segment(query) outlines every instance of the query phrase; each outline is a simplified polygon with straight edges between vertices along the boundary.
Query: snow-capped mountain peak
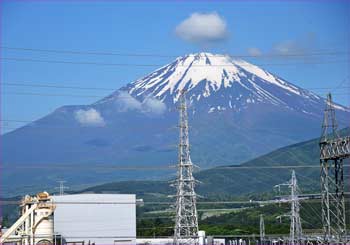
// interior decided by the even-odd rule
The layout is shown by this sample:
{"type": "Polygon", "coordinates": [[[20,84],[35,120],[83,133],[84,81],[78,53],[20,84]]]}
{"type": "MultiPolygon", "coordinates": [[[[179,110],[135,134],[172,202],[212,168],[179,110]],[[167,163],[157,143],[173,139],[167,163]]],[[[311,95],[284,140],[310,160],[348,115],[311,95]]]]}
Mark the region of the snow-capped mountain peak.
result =
{"type": "MultiPolygon", "coordinates": [[[[183,89],[191,90],[196,87],[197,84],[204,80],[208,81],[208,86],[203,96],[210,96],[209,87],[216,91],[223,87],[224,88],[231,87],[234,82],[240,83],[241,79],[247,78],[247,72],[266,81],[274,84],[288,90],[293,93],[300,94],[300,92],[297,87],[289,85],[266,71],[254,65],[240,59],[234,59],[227,55],[222,55],[207,53],[196,53],[177,58],[174,62],[159,69],[147,76],[134,82],[134,87],[129,91],[132,93],[137,90],[143,89],[145,91],[151,89],[155,91],[154,96],[161,98],[167,91],[171,94],[177,93],[183,89]]],[[[138,95],[142,94],[142,92],[137,94],[138,95]]]]}
{"type": "MultiPolygon", "coordinates": [[[[228,108],[238,111],[248,106],[248,104],[255,104],[259,103],[276,105],[306,113],[313,113],[315,105],[324,104],[323,98],[309,91],[292,84],[269,72],[259,67],[241,59],[234,58],[226,55],[207,53],[202,52],[188,55],[176,58],[173,62],[158,69],[148,75],[129,84],[120,90],[126,91],[133,97],[141,101],[149,97],[155,98],[168,104],[172,104],[176,103],[182,90],[186,90],[191,103],[196,103],[205,99],[208,112],[212,112],[216,110],[224,110],[228,108]]],[[[103,101],[109,100],[118,96],[118,92],[102,100],[103,101]]],[[[348,110],[340,106],[339,109],[348,110]]]]}

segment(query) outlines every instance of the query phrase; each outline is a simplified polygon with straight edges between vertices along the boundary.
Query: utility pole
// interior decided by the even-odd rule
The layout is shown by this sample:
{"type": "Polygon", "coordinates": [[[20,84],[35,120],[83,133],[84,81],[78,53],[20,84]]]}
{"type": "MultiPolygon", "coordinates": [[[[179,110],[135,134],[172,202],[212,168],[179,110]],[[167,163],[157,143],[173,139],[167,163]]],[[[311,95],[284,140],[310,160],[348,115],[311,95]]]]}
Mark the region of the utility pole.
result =
{"type": "Polygon", "coordinates": [[[264,219],[263,214],[260,214],[260,244],[263,245],[264,245],[265,241],[265,230],[264,219]]]}
{"type": "Polygon", "coordinates": [[[179,126],[180,132],[179,139],[178,166],[176,184],[177,191],[176,198],[176,213],[174,233],[174,245],[184,244],[193,245],[198,244],[198,220],[196,204],[195,181],[193,174],[193,164],[190,157],[189,133],[187,107],[186,100],[184,91],[182,91],[179,100],[179,126]]]}
{"type": "Polygon", "coordinates": [[[54,188],[57,189],[59,189],[59,195],[61,196],[65,194],[64,191],[65,189],[69,189],[69,187],[65,186],[64,187],[64,183],[65,183],[67,182],[62,180],[60,181],[56,181],[59,183],[59,187],[54,188]]]}
{"type": "Polygon", "coordinates": [[[344,182],[343,159],[350,157],[350,136],[340,137],[337,131],[337,125],[331,93],[327,94],[327,102],[324,114],[324,118],[322,128],[322,132],[319,144],[320,146],[321,187],[322,207],[322,221],[324,236],[324,244],[335,243],[341,244],[345,243],[346,237],[345,207],[344,190],[344,182]]]}

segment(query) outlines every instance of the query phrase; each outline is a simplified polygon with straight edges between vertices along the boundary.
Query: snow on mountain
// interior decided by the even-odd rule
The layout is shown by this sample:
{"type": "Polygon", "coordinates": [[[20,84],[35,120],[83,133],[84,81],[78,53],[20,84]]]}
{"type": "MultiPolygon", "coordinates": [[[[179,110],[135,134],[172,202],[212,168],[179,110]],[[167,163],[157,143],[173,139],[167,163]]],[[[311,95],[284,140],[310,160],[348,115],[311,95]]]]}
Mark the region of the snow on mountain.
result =
{"type": "MultiPolygon", "coordinates": [[[[319,105],[325,103],[324,98],[290,83],[257,66],[240,59],[236,59],[226,55],[213,54],[209,53],[198,53],[179,57],[173,62],[160,68],[148,75],[129,84],[120,90],[126,91],[133,97],[141,101],[150,97],[159,99],[169,105],[176,103],[182,90],[186,90],[191,103],[198,104],[199,101],[206,100],[206,111],[211,112],[218,110],[232,109],[239,112],[250,104],[271,104],[289,109],[311,114],[320,109],[319,105]],[[212,97],[213,99],[207,100],[212,97]]],[[[114,99],[120,95],[120,91],[118,91],[97,103],[102,103],[114,99]]],[[[345,111],[350,111],[346,108],[337,104],[337,109],[345,111]]]]}

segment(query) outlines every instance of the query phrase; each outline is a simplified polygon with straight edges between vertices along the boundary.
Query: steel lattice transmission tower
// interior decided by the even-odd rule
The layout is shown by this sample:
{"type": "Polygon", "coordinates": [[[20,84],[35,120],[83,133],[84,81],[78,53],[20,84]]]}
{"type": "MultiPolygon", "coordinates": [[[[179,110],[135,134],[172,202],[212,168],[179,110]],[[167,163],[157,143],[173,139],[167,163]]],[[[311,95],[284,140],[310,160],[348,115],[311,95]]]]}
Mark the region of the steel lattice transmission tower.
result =
{"type": "Polygon", "coordinates": [[[65,181],[61,180],[56,182],[60,183],[59,184],[59,187],[55,187],[55,189],[59,189],[59,195],[61,196],[65,194],[64,191],[65,189],[69,189],[70,188],[66,186],[63,184],[67,182],[65,181]]]}
{"type": "Polygon", "coordinates": [[[265,239],[265,228],[263,215],[261,213],[260,218],[260,244],[263,245],[264,245],[265,239]]]}
{"type": "Polygon", "coordinates": [[[291,195],[291,214],[290,219],[291,217],[290,232],[290,245],[301,244],[303,244],[302,237],[302,229],[300,215],[300,206],[298,192],[298,188],[297,181],[294,169],[292,172],[292,177],[290,181],[291,195]]]}
{"type": "Polygon", "coordinates": [[[340,243],[345,242],[346,231],[345,214],[344,185],[343,163],[343,159],[349,157],[350,149],[350,137],[340,137],[337,132],[337,124],[331,94],[327,94],[327,104],[324,113],[324,119],[322,127],[322,133],[319,145],[320,145],[321,186],[322,204],[322,220],[325,243],[340,243]]]}
{"type": "Polygon", "coordinates": [[[178,167],[176,185],[177,190],[176,199],[176,213],[174,235],[174,244],[192,244],[190,245],[198,244],[198,220],[196,204],[195,181],[193,174],[193,164],[190,157],[189,133],[188,120],[187,107],[185,93],[186,92],[182,91],[179,100],[179,109],[180,115],[179,122],[180,134],[178,158],[178,167]]]}
{"type": "Polygon", "coordinates": [[[297,183],[296,175],[294,170],[292,170],[292,175],[290,181],[287,182],[282,184],[276,185],[279,189],[280,191],[280,186],[288,186],[291,190],[290,198],[283,200],[283,202],[290,202],[291,204],[291,209],[290,213],[276,217],[281,219],[284,215],[285,216],[290,218],[290,228],[289,245],[302,245],[303,243],[303,238],[301,221],[300,214],[299,192],[299,189],[297,183]]]}

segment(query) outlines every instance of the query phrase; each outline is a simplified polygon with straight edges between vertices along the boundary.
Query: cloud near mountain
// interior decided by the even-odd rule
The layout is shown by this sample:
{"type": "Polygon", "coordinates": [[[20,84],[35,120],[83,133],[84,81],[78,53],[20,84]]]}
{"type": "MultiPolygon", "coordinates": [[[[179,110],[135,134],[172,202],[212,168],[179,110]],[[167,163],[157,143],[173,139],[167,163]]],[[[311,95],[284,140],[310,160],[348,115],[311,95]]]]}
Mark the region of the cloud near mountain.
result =
{"type": "Polygon", "coordinates": [[[160,115],[166,111],[167,107],[163,102],[151,96],[147,97],[141,102],[130,95],[128,92],[124,91],[120,91],[117,98],[116,103],[117,107],[120,112],[131,111],[136,110],[147,114],[147,113],[160,115]]]}
{"type": "Polygon", "coordinates": [[[175,32],[177,36],[186,41],[193,43],[200,44],[219,41],[225,40],[228,36],[228,33],[226,21],[218,14],[215,12],[211,13],[194,13],[189,17],[183,21],[176,27],[175,32]]]}
{"type": "Polygon", "coordinates": [[[80,109],[75,112],[75,118],[81,125],[88,126],[104,126],[105,124],[104,118],[101,115],[96,109],[91,108],[91,109],[86,110],[80,109]]]}

